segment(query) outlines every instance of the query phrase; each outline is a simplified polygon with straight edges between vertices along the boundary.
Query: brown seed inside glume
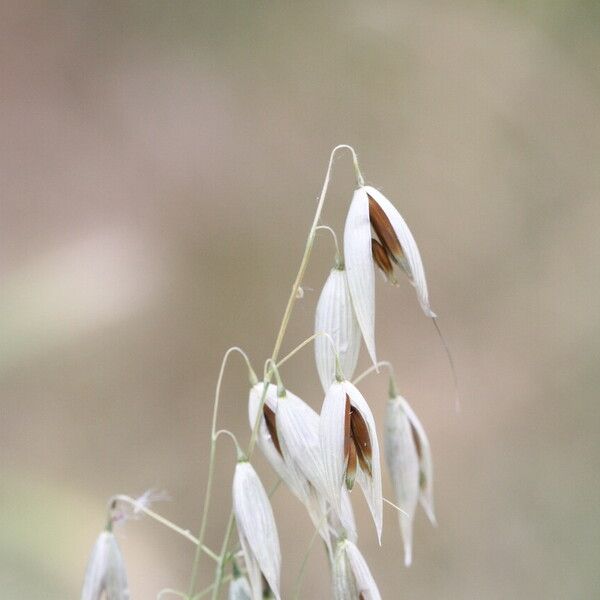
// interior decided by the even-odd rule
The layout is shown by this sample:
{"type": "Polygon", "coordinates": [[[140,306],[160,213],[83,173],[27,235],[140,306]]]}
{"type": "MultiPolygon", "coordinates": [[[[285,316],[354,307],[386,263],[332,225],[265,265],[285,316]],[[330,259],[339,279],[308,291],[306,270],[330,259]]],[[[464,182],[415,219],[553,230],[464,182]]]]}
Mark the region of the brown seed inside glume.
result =
{"type": "Polygon", "coordinates": [[[395,261],[400,261],[404,254],[397,236],[387,216],[379,204],[369,195],[369,216],[371,224],[381,243],[384,246],[395,261]]]}
{"type": "Polygon", "coordinates": [[[349,451],[347,459],[345,481],[346,487],[350,492],[353,488],[356,476],[357,468],[357,453],[355,445],[351,442],[349,445],[349,451]]]}
{"type": "Polygon", "coordinates": [[[353,486],[356,474],[357,462],[362,470],[370,476],[372,476],[372,447],[367,424],[360,413],[352,406],[348,395],[346,395],[344,429],[344,456],[346,463],[346,470],[345,477],[347,489],[351,490],[353,486]]]}
{"type": "Polygon", "coordinates": [[[274,411],[265,403],[263,407],[263,412],[265,420],[266,425],[273,442],[279,454],[282,455],[282,453],[278,437],[276,426],[276,416],[274,411]]]}
{"type": "Polygon", "coordinates": [[[358,411],[354,409],[351,416],[351,423],[352,435],[359,463],[362,469],[372,477],[372,449],[368,427],[365,421],[358,411]]]}
{"type": "Polygon", "coordinates": [[[397,282],[396,281],[393,270],[393,266],[387,250],[378,240],[372,238],[372,255],[375,262],[378,267],[384,274],[387,280],[393,283],[397,282]]]}

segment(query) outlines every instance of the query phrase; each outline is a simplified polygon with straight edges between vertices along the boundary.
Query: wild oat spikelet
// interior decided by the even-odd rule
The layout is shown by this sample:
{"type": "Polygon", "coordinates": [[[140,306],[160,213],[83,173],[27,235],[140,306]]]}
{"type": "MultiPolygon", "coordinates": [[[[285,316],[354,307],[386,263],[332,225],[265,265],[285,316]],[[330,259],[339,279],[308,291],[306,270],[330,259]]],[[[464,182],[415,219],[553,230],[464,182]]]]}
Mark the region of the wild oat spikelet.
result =
{"type": "Polygon", "coordinates": [[[417,505],[419,500],[432,524],[436,524],[433,505],[433,469],[430,446],[423,427],[406,400],[395,393],[388,401],[385,422],[385,447],[386,461],[394,489],[396,504],[406,512],[398,514],[404,547],[406,567],[412,563],[413,531],[413,523],[417,505]]]}
{"type": "Polygon", "coordinates": [[[246,461],[239,461],[236,466],[233,483],[233,508],[246,566],[254,600],[262,600],[262,576],[266,579],[276,598],[280,600],[280,583],[281,557],[278,533],[269,498],[259,478],[251,464],[246,461]]]}
{"type": "Polygon", "coordinates": [[[382,486],[379,447],[374,417],[365,399],[356,387],[348,381],[336,382],[330,386],[323,403],[320,422],[320,435],[328,498],[341,520],[341,492],[343,485],[350,491],[356,479],[363,491],[373,517],[379,541],[381,541],[382,525],[382,486]]]}
{"type": "Polygon", "coordinates": [[[130,598],[124,562],[114,534],[109,531],[103,531],[97,538],[88,562],[81,596],[81,600],[100,600],[105,593],[106,600],[126,600],[130,598]]]}
{"type": "Polygon", "coordinates": [[[375,335],[374,331],[375,309],[374,263],[382,270],[388,280],[395,284],[392,262],[399,265],[415,288],[419,302],[425,315],[435,319],[435,314],[430,308],[426,278],[421,256],[411,231],[398,211],[388,199],[378,190],[370,186],[360,186],[354,193],[346,221],[344,235],[344,254],[349,288],[357,318],[369,353],[374,364],[376,364],[375,335]],[[379,239],[372,240],[371,227],[379,239]]]}

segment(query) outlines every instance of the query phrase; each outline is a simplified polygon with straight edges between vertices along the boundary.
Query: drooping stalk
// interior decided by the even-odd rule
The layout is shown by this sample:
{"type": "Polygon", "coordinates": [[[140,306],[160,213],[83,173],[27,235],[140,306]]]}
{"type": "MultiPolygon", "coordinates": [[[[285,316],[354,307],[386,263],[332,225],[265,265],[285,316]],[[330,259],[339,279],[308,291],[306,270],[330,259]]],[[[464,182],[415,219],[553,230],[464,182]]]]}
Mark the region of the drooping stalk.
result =
{"type": "MultiPolygon", "coordinates": [[[[212,490],[214,474],[217,436],[217,421],[220,398],[221,387],[225,369],[229,357],[234,351],[239,353],[245,358],[252,379],[253,372],[246,354],[243,350],[237,347],[232,347],[227,350],[222,361],[216,386],[211,429],[211,435],[209,457],[209,465],[207,483],[200,529],[198,537],[198,544],[194,559],[188,594],[188,598],[192,596],[196,585],[198,573],[199,562],[206,529],[212,490]]],[[[223,557],[219,556],[219,563],[223,557]]]]}
{"type": "Polygon", "coordinates": [[[372,373],[376,371],[378,372],[379,368],[384,367],[388,369],[390,374],[390,378],[394,379],[394,371],[393,366],[390,362],[386,361],[380,361],[365,370],[352,380],[352,384],[356,385],[366,377],[372,373]]]}
{"type": "Polygon", "coordinates": [[[309,260],[314,242],[316,231],[323,207],[330,180],[331,171],[334,157],[337,151],[343,149],[348,149],[352,154],[358,185],[361,186],[365,184],[358,165],[358,160],[354,149],[348,145],[343,144],[335,147],[331,153],[327,170],[314,218],[308,236],[303,257],[286,306],[271,358],[276,362],[291,315],[295,303],[297,299],[297,293],[303,279],[309,260]]]}
{"type": "Polygon", "coordinates": [[[335,261],[336,267],[340,266],[340,268],[343,264],[342,256],[338,242],[337,235],[334,230],[334,229],[327,225],[319,225],[316,229],[317,231],[321,230],[328,231],[331,235],[333,239],[336,251],[335,256],[335,261]]]}

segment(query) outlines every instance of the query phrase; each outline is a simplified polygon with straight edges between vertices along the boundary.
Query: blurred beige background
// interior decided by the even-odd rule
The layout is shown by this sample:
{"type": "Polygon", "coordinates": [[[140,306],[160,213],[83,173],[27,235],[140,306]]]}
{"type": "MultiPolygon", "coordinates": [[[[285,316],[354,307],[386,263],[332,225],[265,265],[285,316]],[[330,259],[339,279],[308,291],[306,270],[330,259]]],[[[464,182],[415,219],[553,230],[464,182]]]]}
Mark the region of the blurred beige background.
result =
{"type": "MultiPolygon", "coordinates": [[[[433,327],[421,313],[409,284],[395,289],[378,284],[378,350],[395,364],[401,388],[428,428],[436,462],[437,531],[417,515],[414,567],[403,569],[395,513],[386,510],[383,549],[379,549],[361,496],[355,495],[362,547],[385,598],[425,599],[594,598],[600,588],[599,374],[600,6],[597,2],[434,2],[96,2],[58,2],[4,2],[1,9],[0,62],[1,249],[0,594],[1,599],[77,599],[89,550],[104,521],[105,500],[115,492],[138,494],[150,487],[167,490],[173,499],[158,510],[187,528],[197,530],[202,507],[212,398],[221,354],[233,343],[246,348],[257,366],[269,355],[312,216],[331,147],[341,142],[355,145],[367,180],[389,194],[413,229],[426,263],[433,305],[453,349],[462,386],[463,412],[454,414],[450,371],[433,327]]],[[[192,559],[191,545],[147,519],[119,529],[134,600],[153,598],[161,587],[186,588],[192,559]]],[[[273,500],[282,538],[285,587],[290,589],[311,533],[309,520],[289,493],[281,489],[273,500]]],[[[320,236],[284,346],[287,350],[312,332],[314,306],[332,260],[331,240],[320,236]]],[[[245,371],[235,358],[227,374],[220,422],[247,440],[245,371]]],[[[215,499],[207,542],[218,546],[229,501],[234,454],[227,442],[221,444],[215,499]]],[[[339,156],[323,220],[340,231],[354,184],[349,157],[339,156]]],[[[309,349],[282,371],[287,385],[318,409],[322,399],[309,349]]],[[[321,548],[315,547],[309,562],[303,597],[328,598],[329,585],[321,548]]],[[[370,378],[362,387],[381,423],[385,405],[386,379],[370,378]]],[[[275,477],[261,458],[256,464],[267,486],[275,477]]],[[[204,561],[201,577],[208,582],[212,567],[204,561]]]]}

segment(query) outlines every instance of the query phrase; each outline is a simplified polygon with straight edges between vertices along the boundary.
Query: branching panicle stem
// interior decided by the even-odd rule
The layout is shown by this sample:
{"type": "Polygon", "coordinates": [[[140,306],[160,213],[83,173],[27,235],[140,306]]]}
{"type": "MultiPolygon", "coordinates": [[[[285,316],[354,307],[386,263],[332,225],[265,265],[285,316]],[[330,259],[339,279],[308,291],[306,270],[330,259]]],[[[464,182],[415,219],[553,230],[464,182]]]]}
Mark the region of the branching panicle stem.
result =
{"type": "MultiPolygon", "coordinates": [[[[304,252],[297,275],[293,283],[271,356],[271,367],[265,376],[261,398],[246,455],[249,461],[256,443],[260,421],[269,383],[276,369],[277,361],[293,309],[298,296],[298,292],[306,271],[314,243],[316,233],[329,185],[334,157],[337,152],[344,149],[349,150],[352,156],[358,186],[364,185],[364,180],[360,171],[356,154],[351,146],[343,144],[335,147],[331,153],[322,189],[319,197],[315,215],[307,239],[304,252]]],[[[226,353],[223,359],[216,388],[212,423],[208,478],[199,537],[199,545],[194,560],[189,588],[188,597],[192,598],[196,586],[201,548],[205,533],[213,482],[215,463],[216,441],[215,436],[221,386],[225,367],[229,354],[234,351],[238,351],[245,357],[251,374],[250,378],[253,385],[256,380],[245,353],[238,348],[231,348],[226,353]]],[[[218,598],[220,586],[223,580],[223,570],[227,555],[227,550],[234,523],[233,511],[229,518],[215,575],[212,591],[213,600],[218,598]]],[[[339,368],[339,360],[336,353],[336,359],[339,368]]]]}

